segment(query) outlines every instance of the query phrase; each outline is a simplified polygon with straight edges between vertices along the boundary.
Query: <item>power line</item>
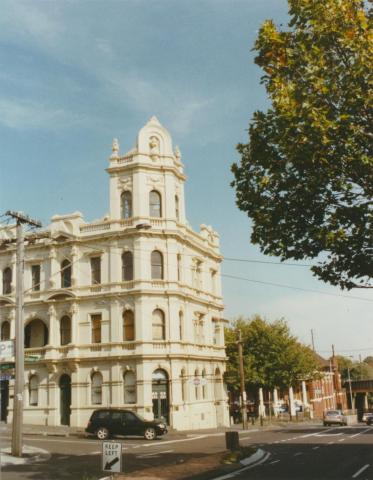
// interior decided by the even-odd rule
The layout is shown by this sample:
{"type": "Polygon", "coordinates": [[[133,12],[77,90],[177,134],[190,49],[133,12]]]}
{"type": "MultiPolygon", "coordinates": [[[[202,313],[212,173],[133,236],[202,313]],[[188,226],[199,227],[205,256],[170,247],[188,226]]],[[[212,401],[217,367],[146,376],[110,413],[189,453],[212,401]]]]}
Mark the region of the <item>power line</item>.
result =
{"type": "Polygon", "coordinates": [[[288,263],[280,262],[264,261],[260,260],[248,259],[239,258],[225,257],[224,255],[224,261],[242,262],[249,263],[268,264],[272,265],[287,266],[306,267],[310,267],[315,266],[312,264],[288,263]]]}
{"type": "Polygon", "coordinates": [[[344,295],[328,292],[324,292],[316,290],[282,284],[271,282],[255,280],[237,276],[226,274],[221,274],[222,277],[234,279],[247,282],[278,287],[307,292],[317,293],[318,294],[337,297],[342,298],[348,299],[361,300],[371,302],[373,302],[373,299],[363,298],[365,297],[350,296],[344,295]]]}

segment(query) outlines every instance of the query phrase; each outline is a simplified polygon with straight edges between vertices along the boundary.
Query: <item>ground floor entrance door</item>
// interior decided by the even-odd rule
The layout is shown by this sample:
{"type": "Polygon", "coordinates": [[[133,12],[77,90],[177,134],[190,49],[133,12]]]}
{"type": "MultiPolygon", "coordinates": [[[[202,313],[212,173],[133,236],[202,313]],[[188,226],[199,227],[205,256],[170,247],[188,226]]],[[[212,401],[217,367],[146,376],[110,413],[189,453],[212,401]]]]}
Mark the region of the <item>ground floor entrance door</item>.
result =
{"type": "Polygon", "coordinates": [[[70,417],[71,411],[70,407],[71,403],[71,380],[70,375],[64,374],[60,377],[59,385],[60,389],[60,421],[61,425],[70,425],[70,417]]]}
{"type": "Polygon", "coordinates": [[[158,369],[153,372],[152,379],[152,392],[153,412],[155,420],[161,420],[169,424],[169,382],[167,372],[160,369],[158,369]]]}
{"type": "Polygon", "coordinates": [[[0,380],[0,399],[1,417],[1,421],[6,422],[7,420],[8,411],[9,397],[9,381],[7,380],[0,380]]]}

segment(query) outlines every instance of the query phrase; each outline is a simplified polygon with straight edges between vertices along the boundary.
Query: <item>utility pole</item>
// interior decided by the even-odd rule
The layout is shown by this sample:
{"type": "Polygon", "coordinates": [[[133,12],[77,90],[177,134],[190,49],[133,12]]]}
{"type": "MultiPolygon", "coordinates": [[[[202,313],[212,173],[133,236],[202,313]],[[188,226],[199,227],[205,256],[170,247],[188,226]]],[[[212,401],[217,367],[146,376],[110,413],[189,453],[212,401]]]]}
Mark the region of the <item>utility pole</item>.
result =
{"type": "Polygon", "coordinates": [[[313,329],[311,329],[311,333],[312,347],[313,351],[315,352],[314,336],[313,329]]]}
{"type": "Polygon", "coordinates": [[[24,250],[24,240],[23,223],[37,227],[41,227],[41,222],[34,220],[20,212],[8,211],[5,214],[16,220],[16,302],[15,347],[15,380],[14,387],[13,410],[12,438],[11,453],[13,456],[22,457],[22,437],[23,415],[24,370],[24,343],[23,298],[24,250]]]}
{"type": "Polygon", "coordinates": [[[246,397],[245,384],[244,371],[243,358],[242,341],[241,330],[238,330],[238,351],[239,357],[240,379],[241,402],[241,410],[243,426],[243,429],[247,429],[247,420],[246,397]]]}

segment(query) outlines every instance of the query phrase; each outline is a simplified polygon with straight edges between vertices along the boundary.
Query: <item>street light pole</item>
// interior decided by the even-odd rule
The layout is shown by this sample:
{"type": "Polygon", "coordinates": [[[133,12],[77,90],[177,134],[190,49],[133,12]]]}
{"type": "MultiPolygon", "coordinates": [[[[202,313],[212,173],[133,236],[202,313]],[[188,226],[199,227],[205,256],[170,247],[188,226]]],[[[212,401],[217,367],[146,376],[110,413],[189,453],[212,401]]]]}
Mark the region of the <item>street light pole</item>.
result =
{"type": "Polygon", "coordinates": [[[241,402],[241,410],[243,426],[243,429],[247,429],[247,421],[246,398],[245,384],[244,371],[243,358],[242,343],[241,330],[238,330],[238,350],[239,358],[240,380],[241,402]]]}
{"type": "Polygon", "coordinates": [[[23,298],[24,284],[23,280],[24,272],[24,238],[23,223],[36,227],[41,227],[41,222],[34,220],[20,212],[8,211],[5,214],[16,220],[16,303],[15,336],[15,376],[13,406],[12,436],[11,449],[11,455],[18,457],[22,457],[22,446],[23,406],[24,382],[24,327],[23,316],[24,302],[23,298]]]}
{"type": "Polygon", "coordinates": [[[353,409],[353,404],[352,389],[351,384],[350,369],[348,365],[347,367],[348,373],[349,389],[350,396],[351,410],[353,409]]]}

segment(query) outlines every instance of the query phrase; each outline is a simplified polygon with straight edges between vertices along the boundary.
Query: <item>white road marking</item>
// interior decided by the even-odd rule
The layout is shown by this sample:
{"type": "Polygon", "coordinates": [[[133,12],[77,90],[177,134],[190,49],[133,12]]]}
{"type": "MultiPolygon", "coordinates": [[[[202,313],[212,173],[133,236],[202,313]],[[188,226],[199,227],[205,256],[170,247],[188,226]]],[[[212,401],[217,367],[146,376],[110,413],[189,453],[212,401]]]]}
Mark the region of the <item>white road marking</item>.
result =
{"type": "MultiPolygon", "coordinates": [[[[212,435],[202,435],[191,438],[182,439],[166,441],[147,443],[148,444],[139,445],[142,446],[146,447],[153,446],[162,445],[174,443],[190,441],[208,437],[209,436],[214,436],[212,435]]],[[[137,447],[132,447],[135,448],[139,448],[137,447]]]]}
{"type": "Polygon", "coordinates": [[[271,462],[270,461],[269,465],[275,464],[279,462],[280,462],[280,460],[276,460],[271,462]]]}
{"type": "Polygon", "coordinates": [[[167,450],[165,451],[159,451],[147,454],[140,455],[136,456],[136,458],[140,458],[149,457],[159,456],[160,454],[169,453],[173,452],[175,450],[167,450]]]}
{"type": "Polygon", "coordinates": [[[372,428],[368,428],[364,430],[363,431],[356,434],[350,436],[350,438],[353,438],[362,434],[368,431],[372,430],[372,428]]]}
{"type": "Polygon", "coordinates": [[[303,455],[303,452],[298,452],[294,454],[294,458],[296,456],[303,455]]]}
{"type": "Polygon", "coordinates": [[[254,468],[267,460],[271,454],[269,453],[267,453],[263,458],[263,459],[253,464],[237,470],[229,474],[214,478],[213,480],[226,480],[232,478],[237,475],[238,475],[244,471],[254,468]]]}
{"type": "Polygon", "coordinates": [[[316,446],[311,449],[315,450],[321,448],[319,447],[321,446],[316,446]]]}
{"type": "Polygon", "coordinates": [[[369,464],[367,464],[364,466],[353,475],[352,478],[356,478],[357,477],[371,465],[369,464]]]}

